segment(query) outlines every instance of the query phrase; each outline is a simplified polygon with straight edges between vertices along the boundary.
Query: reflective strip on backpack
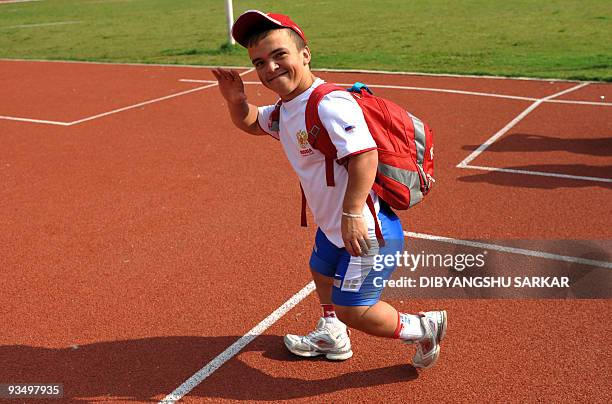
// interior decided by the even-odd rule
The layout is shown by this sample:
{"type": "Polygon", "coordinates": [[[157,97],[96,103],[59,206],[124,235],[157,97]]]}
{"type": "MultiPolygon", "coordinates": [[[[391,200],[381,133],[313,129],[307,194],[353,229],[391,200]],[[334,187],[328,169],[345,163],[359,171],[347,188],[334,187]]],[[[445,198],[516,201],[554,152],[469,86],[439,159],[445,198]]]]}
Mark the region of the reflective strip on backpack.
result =
{"type": "Polygon", "coordinates": [[[425,191],[428,191],[431,186],[431,182],[430,178],[425,172],[423,168],[420,164],[417,164],[416,166],[419,171],[421,179],[423,179],[424,183],[425,191]]]}
{"type": "Polygon", "coordinates": [[[405,170],[378,162],[378,171],[384,175],[397,181],[409,188],[410,192],[410,207],[411,207],[422,200],[423,196],[421,189],[420,177],[418,173],[411,171],[405,170]]]}
{"type": "Polygon", "coordinates": [[[409,112],[408,114],[411,119],[413,123],[415,136],[415,140],[417,155],[417,160],[418,164],[422,166],[424,161],[425,146],[426,144],[425,130],[423,122],[411,114],[409,112]]]}

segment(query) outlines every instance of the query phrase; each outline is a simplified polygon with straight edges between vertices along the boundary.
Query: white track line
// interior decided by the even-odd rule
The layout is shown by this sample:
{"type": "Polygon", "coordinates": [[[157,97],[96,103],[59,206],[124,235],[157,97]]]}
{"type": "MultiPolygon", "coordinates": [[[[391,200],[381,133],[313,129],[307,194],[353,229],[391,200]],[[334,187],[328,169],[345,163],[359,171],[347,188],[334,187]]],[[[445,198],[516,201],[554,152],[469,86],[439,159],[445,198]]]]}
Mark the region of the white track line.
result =
{"type": "Polygon", "coordinates": [[[70,126],[70,123],[57,121],[44,120],[36,119],[26,118],[7,116],[0,116],[0,119],[24,122],[35,123],[39,123],[55,125],[66,126],[70,126]]]}
{"type": "MultiPolygon", "coordinates": [[[[100,114],[89,117],[76,121],[71,122],[70,125],[74,125],[120,112],[139,107],[150,104],[169,99],[206,89],[213,87],[218,85],[216,81],[215,82],[205,86],[197,87],[196,88],[169,95],[155,99],[143,102],[100,114]]],[[[254,67],[241,73],[240,72],[240,76],[246,75],[254,70],[254,67]]]]}
{"type": "MultiPolygon", "coordinates": [[[[391,89],[413,90],[418,91],[424,91],[437,92],[457,94],[470,95],[492,97],[511,99],[532,101],[538,98],[506,95],[502,94],[490,93],[476,92],[460,90],[456,90],[437,88],[420,87],[406,86],[382,85],[369,85],[368,83],[368,87],[376,88],[391,89]]],[[[343,86],[352,86],[354,83],[349,84],[347,83],[338,83],[338,85],[343,86]]]]}
{"type": "MultiPolygon", "coordinates": [[[[217,85],[216,81],[213,83],[208,85],[195,88],[161,97],[110,111],[70,122],[65,122],[41,120],[6,116],[0,116],[0,119],[28,122],[52,124],[54,125],[71,126],[106,116],[154,103],[177,97],[209,88],[213,87],[217,85]]],[[[255,69],[250,69],[239,74],[244,75],[249,73],[255,69]]]]}
{"type": "Polygon", "coordinates": [[[467,168],[486,171],[499,172],[504,172],[516,174],[523,174],[528,175],[541,176],[570,179],[588,181],[594,181],[599,182],[612,183],[612,179],[600,177],[581,176],[548,172],[544,172],[536,171],[493,167],[481,166],[468,165],[461,168],[467,168]]]}
{"type": "Polygon", "coordinates": [[[361,73],[374,74],[397,75],[409,75],[422,76],[441,77],[464,78],[474,78],[479,79],[479,78],[503,80],[541,81],[548,82],[578,82],[579,80],[537,78],[529,77],[513,77],[505,76],[485,75],[463,74],[439,73],[428,73],[412,72],[396,71],[374,70],[352,69],[341,69],[320,68],[311,70],[315,71],[319,71],[337,73],[361,73]]]}
{"type": "Polygon", "coordinates": [[[207,364],[162,400],[159,402],[165,404],[174,403],[186,395],[225,363],[236,355],[251,342],[260,335],[281,318],[289,311],[316,289],[313,280],[282,305],[249,331],[242,337],[207,364]]]}
{"type": "Polygon", "coordinates": [[[468,168],[468,164],[480,155],[485,150],[489,147],[498,139],[505,134],[528,115],[530,113],[545,101],[550,100],[554,98],[582,88],[591,83],[585,82],[570,88],[538,100],[523,111],[504,127],[488,139],[485,143],[481,144],[478,148],[469,155],[461,162],[456,166],[459,168],[468,168]]]}
{"type": "MultiPolygon", "coordinates": [[[[197,83],[215,83],[216,81],[217,80],[212,80],[194,79],[179,79],[178,81],[182,82],[197,83]]],[[[243,81],[243,84],[253,84],[257,82],[253,82],[243,81]]]]}
{"type": "Polygon", "coordinates": [[[581,101],[578,100],[547,100],[546,103],[555,103],[572,104],[581,105],[600,106],[612,106],[612,103],[604,102],[581,101]]]}
{"type": "Polygon", "coordinates": [[[41,23],[35,24],[26,24],[10,26],[0,27],[0,29],[24,28],[40,27],[53,26],[65,25],[80,24],[83,22],[81,21],[62,21],[58,22],[41,23]]]}
{"type": "Polygon", "coordinates": [[[147,105],[169,99],[210,88],[217,84],[209,84],[209,85],[198,87],[188,90],[172,94],[162,97],[146,101],[136,104],[117,109],[85,118],[76,121],[70,122],[70,125],[74,125],[117,113],[147,105]]]}
{"type": "MultiPolygon", "coordinates": [[[[209,88],[217,85],[216,80],[207,80],[181,79],[180,82],[205,83],[210,83],[210,85],[200,87],[177,93],[110,111],[70,122],[66,122],[4,116],[0,116],[0,119],[67,126],[71,126],[116,113],[139,107],[183,95],[209,88]]],[[[565,100],[550,100],[552,97],[561,95],[574,89],[567,90],[558,94],[541,99],[530,97],[526,97],[489,93],[475,92],[437,88],[402,86],[380,85],[369,85],[373,88],[382,88],[406,90],[429,91],[491,97],[531,101],[536,101],[536,104],[546,102],[555,102],[573,104],[582,104],[593,105],[612,106],[612,103],[606,103],[565,100]]],[[[260,85],[260,81],[245,81],[244,84],[255,85],[260,85]]],[[[105,64],[107,63],[65,61],[65,63],[78,63],[105,64]]],[[[239,74],[242,76],[252,72],[255,68],[251,68],[239,74]]],[[[124,65],[151,66],[146,64],[119,64],[124,65]]],[[[353,83],[337,83],[343,86],[351,86],[353,83]]],[[[575,89],[590,83],[579,84],[575,89]]],[[[537,106],[531,105],[532,110],[537,106]]],[[[176,66],[174,65],[161,65],[164,66],[176,66]]],[[[460,168],[470,168],[467,166],[460,168]]],[[[61,61],[52,61],[58,63],[61,61]]]]}
{"type": "MultiPolygon", "coordinates": [[[[379,85],[373,84],[367,86],[374,88],[384,88],[406,90],[426,91],[461,94],[468,95],[482,96],[502,98],[529,101],[541,101],[544,103],[559,103],[596,106],[612,106],[612,103],[571,100],[554,100],[540,99],[536,97],[530,97],[516,96],[492,93],[473,92],[469,91],[438,88],[403,86],[379,85]]],[[[216,81],[212,80],[183,79],[178,80],[182,82],[199,83],[212,83],[216,81]]],[[[261,85],[261,82],[255,81],[245,81],[244,85],[261,85]]],[[[352,86],[354,83],[335,83],[341,86],[352,86]]]]}
{"type": "MultiPolygon", "coordinates": [[[[229,360],[235,356],[251,342],[264,332],[315,290],[315,283],[311,281],[282,305],[230,346],[203,367],[163,399],[159,403],[167,404],[174,403],[185,396],[229,360]]],[[[534,257],[607,268],[612,268],[612,262],[600,261],[547,253],[543,252],[491,244],[411,232],[404,232],[405,237],[417,238],[486,249],[534,257]]]]}
{"type": "MultiPolygon", "coordinates": [[[[391,75],[409,75],[439,77],[466,78],[505,80],[537,81],[546,82],[568,82],[575,83],[580,80],[574,80],[547,78],[519,77],[515,77],[488,75],[479,75],[440,73],[429,73],[417,72],[395,71],[351,69],[350,69],[316,68],[312,71],[339,73],[361,73],[391,75]]],[[[48,62],[59,63],[93,64],[108,65],[152,66],[177,67],[203,68],[207,69],[214,68],[225,68],[248,69],[248,66],[191,65],[179,64],[139,63],[103,62],[95,61],[84,61],[32,59],[10,58],[0,58],[0,61],[48,62]]]]}
{"type": "Polygon", "coordinates": [[[473,247],[486,249],[534,257],[565,262],[575,263],[612,269],[612,262],[587,259],[577,257],[560,255],[538,251],[518,248],[498,245],[445,237],[411,232],[404,232],[404,236],[409,237],[429,240],[473,247]]]}
{"type": "MultiPolygon", "coordinates": [[[[532,101],[537,101],[539,98],[515,96],[491,93],[474,92],[461,90],[456,90],[437,88],[418,87],[408,86],[380,85],[374,84],[368,84],[368,87],[375,88],[397,89],[404,90],[426,91],[437,92],[471,95],[492,97],[512,99],[532,101]]],[[[178,81],[185,82],[200,83],[213,82],[210,80],[181,79],[178,81]]],[[[262,82],[254,81],[245,81],[244,85],[260,85],[262,82]]],[[[334,83],[340,86],[345,86],[350,87],[355,83],[334,83]]]]}

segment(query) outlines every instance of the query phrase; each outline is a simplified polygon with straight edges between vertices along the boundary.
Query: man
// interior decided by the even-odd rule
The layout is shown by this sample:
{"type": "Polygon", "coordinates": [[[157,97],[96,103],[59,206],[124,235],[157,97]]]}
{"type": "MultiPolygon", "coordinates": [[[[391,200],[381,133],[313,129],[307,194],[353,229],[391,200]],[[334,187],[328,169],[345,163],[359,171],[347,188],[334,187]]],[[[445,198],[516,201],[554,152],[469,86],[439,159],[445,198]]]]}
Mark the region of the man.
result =
{"type": "Polygon", "coordinates": [[[288,16],[251,10],[241,15],[234,25],[232,33],[237,42],[248,49],[249,56],[261,82],[280,97],[280,119],[277,129],[271,117],[276,105],[257,107],[248,103],[241,78],[237,72],[220,68],[213,70],[222,95],[226,99],[232,121],[240,129],[254,135],[270,135],[281,141],[284,150],[299,179],[318,228],[310,261],[311,272],[323,312],[315,330],[306,336],[287,335],[284,340],[286,347],[294,354],[307,357],[323,355],[332,360],[345,360],[353,355],[346,325],[376,336],[399,339],[407,343],[416,343],[417,350],[412,362],[415,367],[426,368],[434,365],[439,356],[440,342],[444,337],[447,323],[445,311],[433,311],[412,315],[399,312],[379,298],[383,289],[381,281],[389,278],[396,265],[374,269],[374,257],[377,253],[392,255],[403,250],[403,232],[398,218],[372,190],[378,164],[377,147],[369,131],[360,107],[347,91],[334,91],[324,97],[318,108],[318,113],[338,152],[336,156],[346,164],[334,164],[335,187],[327,187],[326,180],[325,156],[308,144],[304,116],[309,94],[324,81],[315,77],[310,69],[311,54],[305,34],[288,16]],[[376,220],[386,242],[385,247],[379,247],[375,234],[376,220]],[[375,217],[365,203],[369,195],[374,203],[375,217]]]}

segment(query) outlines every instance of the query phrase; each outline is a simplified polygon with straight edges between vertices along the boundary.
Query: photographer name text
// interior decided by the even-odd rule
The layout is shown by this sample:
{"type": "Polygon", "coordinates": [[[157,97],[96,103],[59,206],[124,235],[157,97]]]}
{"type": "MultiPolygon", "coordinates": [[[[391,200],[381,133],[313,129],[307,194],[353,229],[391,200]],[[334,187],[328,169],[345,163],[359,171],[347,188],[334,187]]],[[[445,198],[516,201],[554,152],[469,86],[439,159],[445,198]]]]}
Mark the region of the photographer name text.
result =
{"type": "Polygon", "coordinates": [[[418,287],[423,288],[569,288],[569,277],[516,277],[502,276],[480,277],[481,276],[466,277],[422,276],[417,278],[403,276],[397,279],[385,279],[376,276],[373,280],[375,287],[408,288],[414,288],[418,287]]]}

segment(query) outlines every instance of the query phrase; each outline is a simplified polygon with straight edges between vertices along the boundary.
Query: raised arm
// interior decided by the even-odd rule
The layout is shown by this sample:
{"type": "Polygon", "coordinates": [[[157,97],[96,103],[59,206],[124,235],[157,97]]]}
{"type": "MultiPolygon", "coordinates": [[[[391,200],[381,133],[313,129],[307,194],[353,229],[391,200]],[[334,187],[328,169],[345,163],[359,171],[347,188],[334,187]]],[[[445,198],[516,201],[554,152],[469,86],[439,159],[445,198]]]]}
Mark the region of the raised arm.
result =
{"type": "Polygon", "coordinates": [[[258,110],[256,106],[248,103],[244,88],[244,84],[239,74],[234,70],[230,70],[219,68],[211,70],[218,81],[219,88],[227,103],[232,122],[240,129],[252,135],[264,135],[268,134],[260,128],[257,121],[258,115],[258,110]]]}

